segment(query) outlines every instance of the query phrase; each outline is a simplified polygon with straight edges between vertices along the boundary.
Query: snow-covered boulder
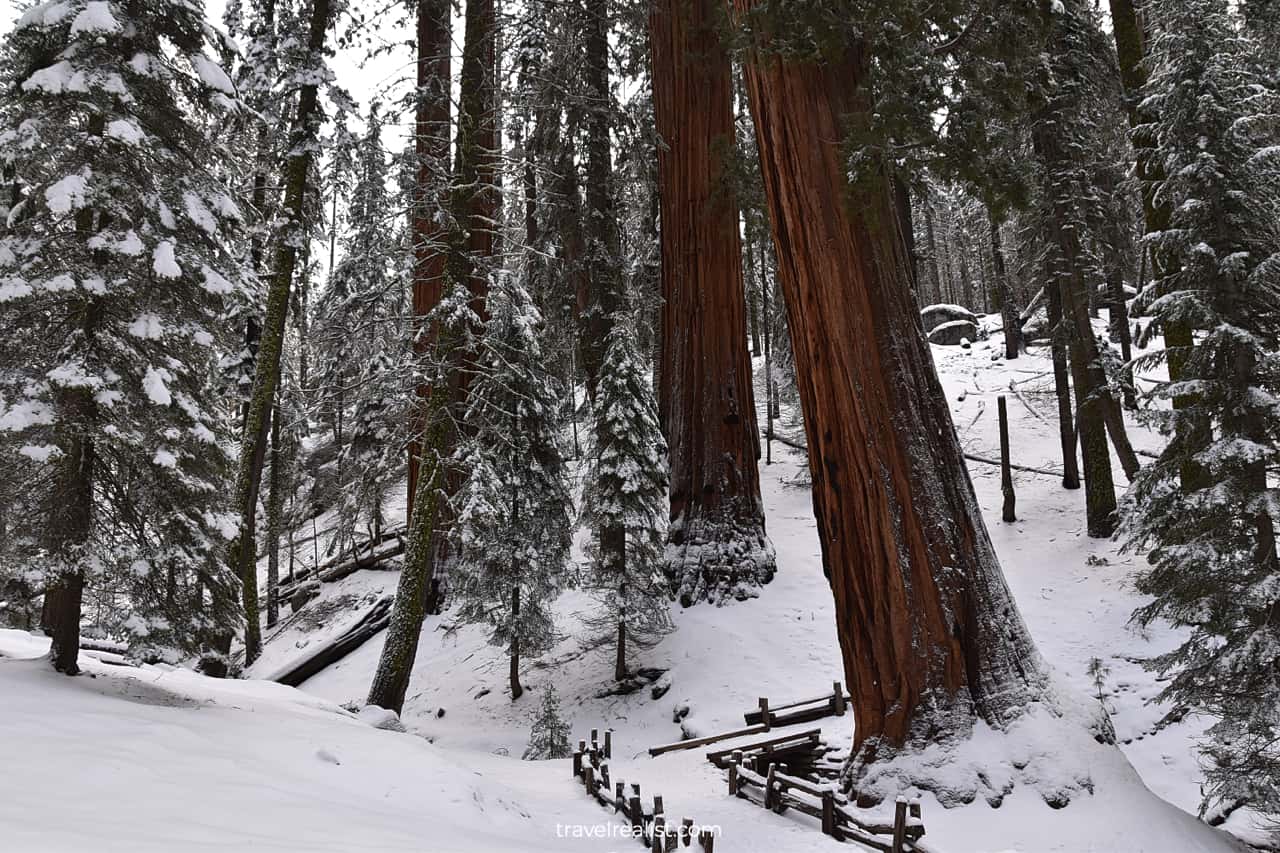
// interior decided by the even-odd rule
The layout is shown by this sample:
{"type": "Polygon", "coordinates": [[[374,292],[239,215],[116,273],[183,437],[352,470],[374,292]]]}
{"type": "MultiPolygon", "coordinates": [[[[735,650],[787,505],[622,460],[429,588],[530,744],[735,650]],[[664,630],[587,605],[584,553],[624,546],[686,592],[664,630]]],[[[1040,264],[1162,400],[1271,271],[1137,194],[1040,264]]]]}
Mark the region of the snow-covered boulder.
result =
{"type": "Polygon", "coordinates": [[[939,324],[928,333],[928,339],[931,344],[935,344],[952,346],[970,343],[978,339],[978,327],[975,321],[961,319],[939,324]]]}
{"type": "MultiPolygon", "coordinates": [[[[961,306],[953,304],[935,304],[927,306],[921,310],[921,318],[926,334],[930,333],[939,326],[956,321],[966,321],[977,327],[978,317],[971,311],[961,306]]],[[[971,335],[970,340],[975,339],[971,335]]]]}

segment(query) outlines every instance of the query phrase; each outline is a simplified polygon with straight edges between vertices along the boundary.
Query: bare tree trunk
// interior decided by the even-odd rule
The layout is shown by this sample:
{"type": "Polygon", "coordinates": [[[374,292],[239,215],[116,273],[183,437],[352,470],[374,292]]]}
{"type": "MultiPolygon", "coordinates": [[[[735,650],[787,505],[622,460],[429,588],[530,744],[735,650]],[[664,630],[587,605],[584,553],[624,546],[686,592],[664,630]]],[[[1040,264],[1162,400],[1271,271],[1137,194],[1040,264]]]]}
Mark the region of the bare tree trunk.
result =
{"type": "MultiPolygon", "coordinates": [[[[308,83],[302,87],[290,137],[290,156],[286,167],[284,211],[291,221],[278,243],[274,268],[269,287],[260,348],[240,452],[236,493],[240,518],[237,536],[229,549],[229,561],[241,580],[246,623],[245,640],[245,665],[251,664],[259,655],[261,641],[259,620],[256,568],[256,510],[268,440],[268,432],[279,379],[286,323],[300,235],[304,232],[303,218],[306,184],[313,156],[313,146],[305,143],[315,138],[319,120],[317,83],[308,83]]],[[[317,58],[321,55],[330,18],[329,0],[316,0],[312,8],[307,45],[308,56],[317,58]]]]}
{"type": "MultiPolygon", "coordinates": [[[[509,681],[512,701],[519,699],[524,691],[519,678],[520,654],[519,632],[513,629],[510,653],[510,662],[509,681]]],[[[520,612],[520,588],[518,583],[513,586],[512,593],[512,614],[513,624],[517,624],[520,612]]],[[[513,557],[513,576],[518,570],[513,557]]]]}
{"type": "Polygon", "coordinates": [[[279,615],[278,588],[279,584],[279,553],[284,485],[283,470],[285,463],[281,449],[280,427],[281,411],[277,401],[272,415],[271,434],[271,467],[267,503],[268,547],[267,608],[266,625],[269,629],[277,623],[279,615]]]}
{"type": "MultiPolygon", "coordinates": [[[[45,548],[60,564],[58,571],[47,582],[42,620],[45,632],[51,637],[50,659],[55,670],[68,675],[78,675],[79,636],[82,600],[85,577],[82,565],[92,526],[94,476],[96,472],[97,456],[90,426],[96,415],[96,405],[90,393],[83,389],[66,389],[60,393],[58,404],[60,424],[58,442],[62,453],[54,464],[54,488],[48,509],[45,532],[45,548]]],[[[91,328],[97,310],[91,306],[85,312],[85,327],[91,328]]]]}
{"type": "Polygon", "coordinates": [[[655,116],[665,146],[658,154],[661,206],[662,284],[662,381],[658,391],[660,413],[669,446],[671,494],[666,570],[683,606],[732,596],[743,599],[772,578],[777,566],[773,549],[765,534],[757,464],[759,449],[747,343],[737,201],[729,184],[734,135],[732,64],[717,34],[717,0],[658,0],[650,16],[655,116]]]}
{"type": "Polygon", "coordinates": [[[1053,283],[1047,283],[1042,291],[1046,296],[1046,309],[1058,411],[1059,432],[1063,459],[1063,488],[1068,489],[1080,489],[1080,481],[1076,450],[1076,431],[1073,412],[1068,366],[1066,335],[1063,322],[1060,287],[1053,283]]]}
{"type": "Polygon", "coordinates": [[[1022,347],[1022,336],[1020,316],[1014,301],[1007,272],[1000,231],[1000,223],[988,207],[995,284],[999,295],[1005,346],[1005,359],[1010,360],[1017,359],[1022,347]]]}
{"type": "Polygon", "coordinates": [[[942,273],[939,261],[939,252],[936,238],[933,211],[933,205],[927,192],[924,199],[926,226],[926,232],[929,249],[931,274],[932,278],[932,291],[926,301],[938,303],[943,301],[943,284],[942,273]]]}
{"type": "MultiPolygon", "coordinates": [[[[893,229],[894,205],[888,177],[850,187],[842,143],[850,126],[859,130],[869,122],[868,59],[855,43],[840,56],[817,63],[774,53],[748,55],[747,79],[795,355],[809,450],[814,505],[826,571],[835,597],[837,628],[854,709],[854,747],[848,772],[853,781],[872,764],[953,734],[963,736],[976,718],[1001,728],[1044,692],[1044,667],[1006,586],[968,477],[945,398],[923,337],[904,247],[893,229]]],[[[739,13],[752,8],[757,0],[734,0],[739,13]]]]}
{"type": "MultiPolygon", "coordinates": [[[[403,707],[427,610],[427,597],[435,563],[440,525],[438,515],[446,483],[445,458],[451,433],[448,411],[452,397],[448,373],[441,372],[427,394],[421,464],[413,510],[407,532],[406,552],[384,645],[366,703],[401,713],[403,707]]],[[[452,346],[448,340],[437,340],[437,359],[448,361],[452,346]]]]}
{"type": "Polygon", "coordinates": [[[597,376],[604,356],[606,339],[614,314],[621,305],[622,293],[621,247],[614,198],[610,135],[612,102],[609,86],[609,0],[583,0],[585,71],[591,106],[586,116],[587,138],[585,198],[586,218],[585,274],[578,278],[577,297],[580,363],[584,373],[589,397],[594,401],[597,376]]]}
{"type": "MultiPolygon", "coordinates": [[[[1157,196],[1156,189],[1165,177],[1163,164],[1158,153],[1156,144],[1140,106],[1142,90],[1149,76],[1145,62],[1146,38],[1134,0],[1109,0],[1121,81],[1126,96],[1128,120],[1131,128],[1136,172],[1142,196],[1145,231],[1147,235],[1168,230],[1172,212],[1165,197],[1157,196]]],[[[1185,323],[1165,323],[1163,330],[1170,381],[1177,382],[1182,376],[1194,342],[1191,326],[1185,323]]],[[[1158,280],[1170,274],[1172,261],[1165,253],[1153,248],[1149,253],[1153,280],[1158,280]]],[[[1182,479],[1184,486],[1193,487],[1198,477],[1195,465],[1183,469],[1182,479]]],[[[1174,408],[1187,408],[1193,402],[1187,396],[1178,396],[1173,401],[1174,408]]],[[[1207,426],[1202,439],[1207,441],[1207,426]]]]}
{"type": "MultiPolygon", "coordinates": [[[[450,4],[445,0],[419,0],[417,10],[417,99],[415,109],[416,184],[412,225],[413,233],[413,287],[414,349],[419,359],[431,351],[432,341],[426,318],[443,297],[450,233],[440,213],[449,175],[451,100],[451,43],[450,4]]],[[[419,434],[424,427],[429,385],[423,382],[416,390],[418,400],[411,415],[412,426],[408,452],[408,497],[406,524],[412,518],[421,450],[419,434]]]]}

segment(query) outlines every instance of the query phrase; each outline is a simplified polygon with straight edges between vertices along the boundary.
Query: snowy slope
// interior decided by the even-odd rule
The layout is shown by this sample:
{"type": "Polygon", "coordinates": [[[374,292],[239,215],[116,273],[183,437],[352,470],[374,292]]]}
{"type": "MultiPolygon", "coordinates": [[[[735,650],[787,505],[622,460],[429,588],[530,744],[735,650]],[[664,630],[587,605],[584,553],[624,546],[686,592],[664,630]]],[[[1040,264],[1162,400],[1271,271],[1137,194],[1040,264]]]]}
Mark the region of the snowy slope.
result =
{"type": "Polygon", "coordinates": [[[378,730],[328,702],[293,689],[258,681],[216,681],[179,669],[112,666],[82,655],[87,676],[71,679],[57,675],[39,655],[47,651],[47,642],[17,631],[0,631],[0,849],[11,853],[160,853],[237,850],[351,853],[355,851],[602,851],[603,843],[557,837],[557,823],[596,823],[601,816],[570,782],[567,762],[519,762],[476,753],[446,751],[410,734],[378,730]]]}
{"type": "MultiPolygon", "coordinates": [[[[780,571],[759,599],[720,607],[675,608],[677,631],[637,662],[668,670],[661,682],[628,696],[598,695],[611,686],[612,649],[580,631],[580,615],[593,606],[583,593],[569,592],[556,603],[566,637],[549,655],[524,667],[525,697],[513,704],[506,695],[506,659],[473,627],[453,625],[450,613],[428,618],[403,718],[413,735],[375,730],[337,706],[363,703],[381,647],[380,636],[297,690],[260,682],[216,682],[182,671],[87,664],[95,678],[61,679],[27,658],[43,653],[46,642],[13,632],[0,633],[0,718],[0,828],[0,850],[268,850],[437,851],[640,850],[634,841],[601,842],[556,837],[556,823],[613,823],[570,782],[566,762],[519,762],[543,686],[556,684],[576,739],[594,728],[614,728],[613,778],[640,783],[646,798],[662,793],[669,816],[721,827],[720,853],[853,849],[829,840],[803,815],[775,815],[726,795],[724,777],[696,750],[649,759],[648,746],[739,727],[760,695],[777,702],[825,692],[842,675],[831,596],[822,572],[803,455],[775,443],[773,465],[762,468],[763,492],[780,571]],[[61,796],[75,803],[75,820],[51,818],[61,796]]],[[[1001,524],[998,470],[974,461],[969,469],[1012,589],[1043,654],[1055,666],[1059,682],[1082,701],[1106,704],[1124,752],[1086,740],[1067,745],[1071,766],[1092,776],[1096,791],[1055,812],[1032,789],[1018,789],[995,811],[984,803],[946,811],[926,796],[923,815],[931,848],[944,853],[1131,853],[1226,853],[1240,848],[1229,836],[1196,820],[1200,775],[1194,743],[1206,724],[1194,717],[1157,729],[1165,708],[1150,703],[1160,686],[1140,661],[1169,647],[1177,636],[1159,625],[1144,636],[1129,627],[1128,616],[1141,599],[1127,584],[1134,558],[1084,534],[1083,492],[1065,492],[1053,475],[1015,471],[1019,522],[1001,524]],[[1100,701],[1087,669],[1095,657],[1107,667],[1100,701]]],[[[1060,467],[1048,355],[1038,350],[1011,363],[991,359],[999,339],[965,348],[933,348],[963,444],[974,455],[997,458],[996,394],[1009,393],[1014,461],[1047,470],[1060,467]]],[[[354,618],[339,605],[370,601],[395,588],[394,572],[362,572],[325,588],[321,598],[271,637],[251,676],[266,677],[341,630],[354,618]]],[[[979,733],[970,748],[976,758],[992,762],[1009,744],[979,733]]],[[[851,716],[821,723],[829,744],[848,745],[851,716]]],[[[1247,812],[1236,812],[1226,826],[1240,836],[1262,838],[1247,812]]],[[[1159,439],[1137,430],[1134,444],[1152,450],[1159,439]]]]}
{"type": "MultiPolygon", "coordinates": [[[[799,817],[777,817],[725,797],[722,775],[703,759],[703,750],[648,759],[647,746],[737,727],[760,695],[779,701],[821,693],[842,676],[831,597],[822,572],[803,455],[775,443],[773,465],[761,469],[769,532],[778,552],[779,575],[759,599],[725,607],[676,608],[677,632],[640,659],[642,664],[669,670],[660,699],[646,689],[626,697],[596,695],[610,686],[611,648],[579,633],[577,616],[592,606],[581,593],[567,593],[557,605],[567,638],[542,661],[526,664],[523,682],[528,694],[514,705],[505,692],[506,660],[472,627],[452,625],[450,613],[428,619],[405,711],[410,728],[450,748],[518,755],[527,741],[529,719],[543,684],[555,682],[578,738],[594,727],[616,729],[614,775],[641,782],[646,793],[663,793],[670,811],[727,826],[770,824],[787,831],[787,849],[814,849],[828,843],[799,817]]],[[[1201,780],[1194,743],[1206,724],[1194,718],[1156,730],[1165,708],[1150,703],[1160,687],[1140,661],[1169,647],[1177,638],[1166,628],[1139,635],[1127,622],[1140,597],[1127,584],[1134,557],[1119,554],[1117,544],[1085,537],[1082,491],[1065,492],[1056,477],[1016,471],[1019,522],[1000,523],[999,469],[970,461],[970,472],[1014,594],[1040,647],[1063,685],[1087,701],[1098,692],[1086,670],[1095,656],[1109,669],[1102,692],[1127,757],[1088,741],[1074,748],[1098,785],[1097,794],[1054,812],[1031,791],[1015,792],[998,812],[984,805],[947,811],[926,801],[925,821],[932,843],[943,851],[1201,851],[1234,849],[1226,835],[1194,820],[1201,780]]],[[[1011,363],[991,358],[1002,346],[998,336],[969,348],[934,347],[934,354],[966,452],[998,459],[996,395],[1008,393],[1014,460],[1022,465],[1060,471],[1050,363],[1041,348],[1011,363]]],[[[344,661],[307,682],[302,689],[338,702],[362,702],[382,643],[377,637],[344,661]]],[[[848,717],[826,720],[823,735],[831,744],[848,744],[848,717]]],[[[1244,837],[1261,837],[1244,812],[1234,815],[1227,826],[1244,837]]],[[[1135,446],[1156,449],[1159,439],[1134,425],[1135,446]]],[[[743,849],[745,831],[726,829],[732,849],[743,849]]],[[[392,588],[394,575],[379,575],[377,582],[392,588]]]]}

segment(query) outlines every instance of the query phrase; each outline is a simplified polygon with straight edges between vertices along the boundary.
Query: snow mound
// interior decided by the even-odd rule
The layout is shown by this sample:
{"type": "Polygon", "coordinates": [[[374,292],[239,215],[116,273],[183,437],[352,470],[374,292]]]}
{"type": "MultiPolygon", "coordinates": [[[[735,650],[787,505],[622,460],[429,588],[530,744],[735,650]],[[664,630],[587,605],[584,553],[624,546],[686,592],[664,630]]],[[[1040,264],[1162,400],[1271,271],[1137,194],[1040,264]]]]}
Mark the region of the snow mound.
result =
{"type": "Polygon", "coordinates": [[[601,846],[557,836],[558,825],[601,823],[606,817],[573,785],[565,762],[523,762],[491,755],[462,755],[441,749],[416,736],[376,730],[332,703],[274,683],[213,679],[172,667],[107,665],[88,652],[81,655],[84,676],[71,679],[54,673],[46,658],[48,640],[18,631],[0,630],[0,749],[6,773],[0,774],[0,817],[5,849],[33,853],[125,853],[251,849],[257,853],[444,850],[462,852],[599,850],[601,846]]]}

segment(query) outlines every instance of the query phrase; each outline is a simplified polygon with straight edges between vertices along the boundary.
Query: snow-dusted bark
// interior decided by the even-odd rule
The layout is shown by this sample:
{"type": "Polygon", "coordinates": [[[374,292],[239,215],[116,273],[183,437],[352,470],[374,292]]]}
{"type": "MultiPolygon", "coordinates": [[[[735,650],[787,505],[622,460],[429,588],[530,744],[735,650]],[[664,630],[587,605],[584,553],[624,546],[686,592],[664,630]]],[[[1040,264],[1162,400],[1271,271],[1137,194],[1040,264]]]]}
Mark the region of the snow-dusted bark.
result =
{"type": "Polygon", "coordinates": [[[774,576],[777,559],[765,533],[757,464],[759,444],[746,335],[746,308],[742,274],[737,201],[729,180],[734,141],[733,91],[730,59],[717,33],[718,14],[713,0],[668,0],[655,5],[650,16],[655,116],[665,146],[658,153],[660,187],[663,295],[659,405],[669,450],[672,501],[664,567],[682,604],[750,597],[774,576]]]}
{"type": "MultiPolygon", "coordinates": [[[[821,63],[774,52],[758,40],[746,63],[747,80],[792,337],[810,455],[815,510],[826,570],[835,599],[838,631],[855,716],[854,749],[845,776],[861,800],[876,800],[910,785],[937,791],[943,802],[969,801],[980,793],[996,803],[1016,780],[1043,771],[1022,760],[1022,769],[999,779],[963,747],[978,727],[1008,733],[1036,729],[1024,721],[1047,720],[1082,738],[1092,735],[1074,714],[1054,723],[1060,704],[1049,688],[1048,674],[1009,593],[969,481],[948,408],[923,339],[903,244],[885,224],[893,221],[893,197],[887,175],[850,184],[840,141],[870,119],[869,60],[856,41],[821,63]]],[[[1055,804],[1089,783],[1086,776],[1056,787],[1055,804]]],[[[755,0],[735,0],[739,15],[751,11],[755,0]]],[[[1063,746],[1044,739],[1045,755],[1063,746]]]]}

